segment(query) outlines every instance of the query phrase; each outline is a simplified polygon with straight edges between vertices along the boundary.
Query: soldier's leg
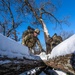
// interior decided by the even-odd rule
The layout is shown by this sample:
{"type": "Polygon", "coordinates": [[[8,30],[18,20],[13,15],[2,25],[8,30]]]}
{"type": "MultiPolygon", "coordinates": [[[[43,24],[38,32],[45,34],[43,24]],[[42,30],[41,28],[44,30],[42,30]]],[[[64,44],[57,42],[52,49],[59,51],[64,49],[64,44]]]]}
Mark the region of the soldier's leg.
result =
{"type": "Polygon", "coordinates": [[[33,48],[32,50],[32,54],[34,54],[35,53],[33,48]]]}
{"type": "Polygon", "coordinates": [[[31,48],[29,48],[30,54],[31,55],[35,54],[34,53],[34,50],[31,48]]]}
{"type": "Polygon", "coordinates": [[[23,37],[22,41],[22,45],[25,45],[25,42],[23,37]]]}

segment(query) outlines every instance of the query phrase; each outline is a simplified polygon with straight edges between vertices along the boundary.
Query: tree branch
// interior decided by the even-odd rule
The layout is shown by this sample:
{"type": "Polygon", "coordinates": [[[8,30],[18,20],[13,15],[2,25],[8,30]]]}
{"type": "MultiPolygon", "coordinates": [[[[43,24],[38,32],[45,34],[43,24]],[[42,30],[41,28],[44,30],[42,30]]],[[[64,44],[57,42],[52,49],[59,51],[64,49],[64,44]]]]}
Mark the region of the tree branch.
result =
{"type": "Polygon", "coordinates": [[[51,16],[60,24],[59,20],[51,13],[46,11],[43,7],[42,10],[45,11],[41,14],[47,14],[51,16]]]}

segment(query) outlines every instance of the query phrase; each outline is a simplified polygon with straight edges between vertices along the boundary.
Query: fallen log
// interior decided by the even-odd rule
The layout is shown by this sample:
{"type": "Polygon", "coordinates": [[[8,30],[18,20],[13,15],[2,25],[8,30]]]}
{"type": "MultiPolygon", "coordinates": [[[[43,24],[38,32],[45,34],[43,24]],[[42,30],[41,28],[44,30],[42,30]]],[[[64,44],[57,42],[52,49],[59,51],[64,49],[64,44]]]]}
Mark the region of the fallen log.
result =
{"type": "Polygon", "coordinates": [[[41,67],[42,69],[42,65],[44,67],[48,66],[47,67],[53,68],[59,70],[61,70],[72,75],[75,75],[75,73],[74,68],[75,70],[74,66],[75,66],[74,64],[75,60],[74,62],[75,55],[73,54],[68,54],[64,56],[61,56],[51,59],[41,61],[43,60],[36,60],[24,58],[24,59],[10,58],[6,57],[8,58],[4,57],[6,58],[2,57],[4,58],[0,58],[0,60],[6,61],[4,60],[10,60],[11,62],[3,64],[0,64],[0,75],[16,75],[14,74],[18,75],[23,72],[30,70],[36,67],[41,67]]]}
{"type": "Polygon", "coordinates": [[[6,58],[2,57],[4,58],[0,58],[2,62],[3,60],[4,62],[7,61],[11,61],[7,63],[0,64],[0,75],[18,75],[23,72],[26,71],[30,70],[36,67],[42,66],[46,66],[43,62],[42,60],[38,60],[28,59],[24,58],[24,59],[10,58],[6,57],[8,58],[4,57],[6,58]]]}
{"type": "Polygon", "coordinates": [[[75,54],[68,54],[64,56],[55,57],[57,58],[50,59],[46,61],[43,62],[48,66],[52,67],[52,68],[61,70],[67,73],[69,73],[75,75],[75,54]]]}
{"type": "Polygon", "coordinates": [[[61,43],[52,49],[51,54],[50,52],[51,56],[51,58],[50,58],[46,61],[45,59],[44,63],[48,66],[52,67],[52,68],[61,70],[67,73],[71,73],[68,75],[75,75],[75,34],[69,38],[65,40],[61,43]]]}

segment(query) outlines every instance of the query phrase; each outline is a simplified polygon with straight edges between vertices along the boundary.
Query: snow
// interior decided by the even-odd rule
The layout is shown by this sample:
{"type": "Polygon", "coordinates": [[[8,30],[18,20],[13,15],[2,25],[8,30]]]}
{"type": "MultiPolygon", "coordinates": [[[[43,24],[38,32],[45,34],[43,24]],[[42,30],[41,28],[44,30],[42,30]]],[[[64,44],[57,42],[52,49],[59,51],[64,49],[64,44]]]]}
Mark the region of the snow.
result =
{"type": "MultiPolygon", "coordinates": [[[[46,60],[50,58],[54,58],[59,56],[63,56],[67,54],[70,54],[75,52],[75,34],[69,38],[58,45],[54,48],[52,50],[51,54],[46,55],[46,53],[42,52],[41,51],[40,55],[36,55],[36,56],[33,55],[31,56],[27,47],[22,45],[22,44],[19,43],[7,37],[2,35],[1,33],[0,36],[0,57],[2,57],[6,56],[10,58],[15,58],[16,57],[22,59],[23,59],[23,57],[30,59],[34,59],[38,60],[43,59],[41,60],[46,60]]],[[[12,61],[6,60],[4,61],[0,60],[0,64],[8,63],[12,61]]],[[[60,72],[62,71],[58,72],[60,71],[55,71],[60,74],[57,75],[65,75],[67,74],[60,72]]]]}
{"type": "Polygon", "coordinates": [[[65,56],[66,54],[70,54],[75,52],[75,34],[73,35],[69,38],[58,45],[52,49],[52,50],[51,54],[46,55],[43,51],[40,55],[39,55],[42,60],[47,60],[51,58],[55,58],[59,56],[65,56]]]}
{"type": "Polygon", "coordinates": [[[43,60],[47,60],[47,56],[45,52],[41,52],[40,55],[37,56],[41,56],[39,57],[43,60]]]}
{"type": "Polygon", "coordinates": [[[52,50],[51,54],[47,55],[50,57],[48,58],[54,58],[60,56],[65,56],[66,54],[70,54],[75,52],[75,34],[73,35],[69,38],[58,45],[52,49],[52,50]]]}
{"type": "MultiPolygon", "coordinates": [[[[66,73],[62,71],[58,70],[48,70],[49,73],[50,71],[50,75],[66,75],[66,73]]],[[[36,75],[36,71],[37,70],[33,69],[29,71],[26,71],[19,75],[30,75],[28,74],[33,75],[35,74],[36,75]]],[[[46,74],[42,71],[39,75],[48,75],[46,74]]]]}
{"type": "Polygon", "coordinates": [[[43,20],[41,18],[40,20],[42,21],[44,29],[44,31],[47,35],[47,38],[49,34],[46,26],[43,20]]]}
{"type": "MultiPolygon", "coordinates": [[[[2,35],[1,33],[0,36],[0,56],[3,57],[1,56],[6,56],[10,58],[17,58],[15,57],[22,59],[24,58],[22,57],[25,57],[31,59],[35,59],[35,57],[34,56],[30,56],[30,54],[28,48],[25,46],[24,46],[21,44],[7,37],[2,35]]],[[[36,59],[39,59],[39,57],[36,57],[36,59]]]]}
{"type": "Polygon", "coordinates": [[[1,65],[6,63],[10,63],[11,61],[10,60],[6,60],[4,61],[0,60],[0,63],[1,65]]]}
{"type": "Polygon", "coordinates": [[[59,75],[66,75],[66,73],[61,71],[55,70],[54,71],[59,75]]]}
{"type": "Polygon", "coordinates": [[[63,56],[67,54],[74,53],[75,51],[75,34],[69,38],[58,45],[52,49],[52,50],[51,54],[46,55],[46,53],[42,52],[41,51],[40,55],[36,55],[36,58],[34,55],[32,56],[31,57],[28,49],[26,46],[24,46],[21,44],[7,37],[2,35],[1,33],[0,35],[0,56],[6,56],[12,58],[16,58],[14,57],[20,58],[27,57],[25,58],[34,59],[39,59],[39,57],[43,60],[47,60],[47,59],[56,57],[61,56],[63,56]]]}
{"type": "Polygon", "coordinates": [[[75,53],[75,34],[73,35],[69,38],[64,41],[52,49],[51,54],[46,55],[46,53],[42,52],[43,53],[39,53],[41,54],[37,56],[41,56],[39,57],[43,60],[46,60],[58,57],[59,56],[65,56],[67,54],[75,53]]]}

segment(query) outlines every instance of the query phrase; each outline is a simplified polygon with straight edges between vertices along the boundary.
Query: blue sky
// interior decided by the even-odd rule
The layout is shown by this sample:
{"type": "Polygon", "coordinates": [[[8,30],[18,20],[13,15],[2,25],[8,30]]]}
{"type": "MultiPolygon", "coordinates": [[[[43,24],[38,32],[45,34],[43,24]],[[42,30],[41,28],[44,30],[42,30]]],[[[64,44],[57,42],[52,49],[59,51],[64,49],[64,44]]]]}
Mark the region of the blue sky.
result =
{"type": "Polygon", "coordinates": [[[56,14],[58,15],[55,15],[59,18],[63,18],[65,16],[69,16],[69,19],[68,20],[70,24],[70,26],[68,26],[64,24],[62,26],[62,30],[59,28],[58,28],[55,30],[53,30],[54,24],[53,27],[46,26],[49,28],[50,28],[49,31],[50,33],[52,30],[51,37],[55,32],[59,34],[59,32],[63,30],[68,31],[73,31],[75,34],[75,20],[74,22],[75,18],[75,7],[74,9],[75,5],[75,0],[62,0],[62,5],[61,3],[60,9],[59,7],[56,14]]]}
{"type": "Polygon", "coordinates": [[[51,36],[55,33],[59,33],[58,34],[62,31],[66,31],[70,32],[71,31],[75,33],[75,0],[62,0],[62,2],[60,3],[62,3],[60,7],[58,9],[55,16],[57,16],[57,18],[63,18],[65,16],[70,16],[70,18],[68,20],[70,24],[70,26],[64,25],[63,23],[62,28],[61,30],[59,26],[56,30],[52,28],[54,28],[54,25],[52,25],[48,24],[47,27],[51,36]]]}
{"type": "Polygon", "coordinates": [[[75,26],[75,20],[74,22],[75,18],[75,0],[61,0],[63,1],[62,4],[62,5],[58,12],[60,13],[58,13],[59,15],[57,16],[62,16],[63,17],[65,15],[69,15],[70,16],[69,21],[71,23],[70,27],[65,27],[67,26],[62,27],[66,30],[70,30],[68,31],[73,30],[75,33],[75,28],[74,30],[75,26]]]}
{"type": "MultiPolygon", "coordinates": [[[[69,16],[70,18],[68,20],[70,24],[70,26],[68,26],[64,24],[63,23],[62,28],[61,30],[59,26],[56,30],[55,28],[54,30],[55,24],[50,24],[50,22],[46,24],[49,31],[50,36],[51,36],[55,33],[59,34],[61,31],[70,31],[68,32],[73,31],[75,34],[75,20],[74,22],[75,18],[75,0],[62,0],[61,5],[58,9],[55,15],[58,19],[61,18],[66,17],[64,16],[69,16]]],[[[43,41],[44,43],[43,33],[41,32],[39,36],[38,36],[42,44],[44,44],[43,41]]],[[[27,29],[27,25],[23,25],[25,26],[21,27],[21,30],[19,26],[18,31],[20,29],[21,33],[22,32],[27,29]]],[[[53,0],[55,1],[57,0],[53,0]]]]}

